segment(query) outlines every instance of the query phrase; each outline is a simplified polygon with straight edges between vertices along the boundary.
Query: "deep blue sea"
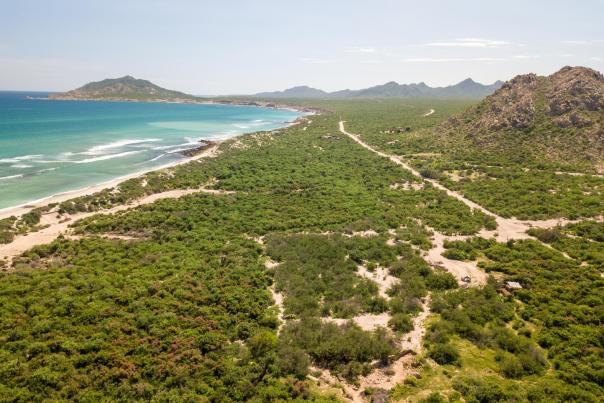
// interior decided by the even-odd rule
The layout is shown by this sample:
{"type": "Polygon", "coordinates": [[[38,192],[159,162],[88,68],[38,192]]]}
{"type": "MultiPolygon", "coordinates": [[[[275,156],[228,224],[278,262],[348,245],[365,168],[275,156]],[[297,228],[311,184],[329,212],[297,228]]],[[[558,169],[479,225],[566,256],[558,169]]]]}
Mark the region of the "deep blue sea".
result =
{"type": "Polygon", "coordinates": [[[15,206],[64,192],[83,188],[135,173],[153,169],[183,159],[182,150],[198,147],[201,140],[222,140],[248,132],[279,128],[296,119],[300,114],[294,111],[243,106],[81,101],[56,101],[41,99],[29,99],[25,97],[46,97],[45,93],[0,92],[0,209],[15,206]]]}

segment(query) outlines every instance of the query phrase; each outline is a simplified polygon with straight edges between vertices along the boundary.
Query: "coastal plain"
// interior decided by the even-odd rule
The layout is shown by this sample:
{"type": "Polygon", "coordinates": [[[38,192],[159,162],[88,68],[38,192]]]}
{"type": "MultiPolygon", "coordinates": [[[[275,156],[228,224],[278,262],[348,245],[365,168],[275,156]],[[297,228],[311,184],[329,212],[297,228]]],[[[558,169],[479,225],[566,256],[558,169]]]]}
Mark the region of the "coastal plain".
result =
{"type": "MultiPolygon", "coordinates": [[[[510,92],[541,91],[560,77],[546,79],[519,78],[480,103],[468,100],[419,99],[287,100],[294,107],[311,107],[320,113],[299,118],[293,126],[231,137],[214,146],[210,156],[127,179],[116,186],[35,210],[1,226],[7,250],[17,241],[30,238],[29,247],[3,259],[4,272],[0,276],[0,401],[64,400],[91,401],[384,401],[600,401],[604,376],[601,315],[604,295],[603,178],[594,148],[578,148],[576,153],[541,154],[545,148],[522,142],[512,149],[504,147],[517,119],[487,139],[475,135],[482,127],[470,125],[510,92]],[[55,224],[62,227],[41,243],[32,240],[55,224]],[[596,158],[576,158],[586,152],[596,158]]],[[[575,108],[553,118],[537,106],[534,118],[537,125],[575,112],[599,125],[602,110],[575,108]]],[[[578,133],[590,142],[599,132],[552,125],[552,139],[564,145],[578,133]]],[[[562,70],[562,75],[591,83],[591,72],[562,70]]]]}

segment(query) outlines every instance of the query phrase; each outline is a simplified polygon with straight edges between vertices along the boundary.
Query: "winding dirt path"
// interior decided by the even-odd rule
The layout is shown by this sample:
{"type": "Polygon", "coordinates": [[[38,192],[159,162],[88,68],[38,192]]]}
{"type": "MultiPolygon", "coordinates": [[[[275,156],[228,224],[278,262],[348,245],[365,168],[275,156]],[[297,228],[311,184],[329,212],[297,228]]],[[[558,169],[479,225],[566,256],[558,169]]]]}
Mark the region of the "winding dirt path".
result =
{"type": "MultiPolygon", "coordinates": [[[[366,149],[399,165],[424,181],[430,183],[436,188],[446,192],[450,196],[456,198],[470,208],[477,210],[494,218],[497,224],[497,230],[481,230],[477,235],[486,238],[493,238],[500,242],[505,242],[509,240],[536,239],[526,233],[530,228],[551,228],[579,222],[584,220],[553,219],[545,220],[520,220],[513,218],[503,218],[459,193],[450,189],[433,179],[425,178],[415,169],[405,161],[402,157],[388,154],[378,150],[361,140],[359,136],[346,131],[343,121],[339,121],[339,128],[341,132],[366,149]]],[[[488,275],[477,267],[476,262],[456,261],[443,257],[444,248],[443,244],[445,240],[466,239],[467,237],[446,236],[433,230],[434,234],[433,241],[434,247],[423,256],[432,266],[441,266],[455,276],[460,284],[466,283],[461,280],[466,277],[470,278],[470,285],[485,285],[488,275]]],[[[602,221],[604,217],[600,216],[591,219],[602,221]]],[[[544,245],[551,248],[551,245],[544,245]]]]}
{"type": "Polygon", "coordinates": [[[430,109],[430,111],[422,115],[424,117],[430,116],[431,115],[435,113],[435,110],[434,109],[430,109]]]}
{"type": "MultiPolygon", "coordinates": [[[[452,190],[446,187],[434,179],[425,178],[401,157],[384,153],[372,147],[359,138],[358,136],[347,131],[344,125],[345,121],[339,121],[339,130],[364,148],[378,155],[388,159],[412,173],[416,177],[420,178],[424,181],[430,183],[436,188],[446,192],[450,196],[455,198],[462,202],[472,209],[478,210],[494,218],[497,223],[497,229],[493,231],[482,230],[479,235],[487,238],[494,237],[497,241],[502,242],[514,239],[533,239],[525,232],[534,227],[545,228],[550,228],[560,225],[565,225],[569,223],[578,222],[583,220],[552,219],[548,220],[520,220],[513,218],[504,218],[496,214],[475,202],[467,198],[460,193],[452,190]]],[[[601,220],[603,217],[597,217],[596,220],[601,220]]]]}

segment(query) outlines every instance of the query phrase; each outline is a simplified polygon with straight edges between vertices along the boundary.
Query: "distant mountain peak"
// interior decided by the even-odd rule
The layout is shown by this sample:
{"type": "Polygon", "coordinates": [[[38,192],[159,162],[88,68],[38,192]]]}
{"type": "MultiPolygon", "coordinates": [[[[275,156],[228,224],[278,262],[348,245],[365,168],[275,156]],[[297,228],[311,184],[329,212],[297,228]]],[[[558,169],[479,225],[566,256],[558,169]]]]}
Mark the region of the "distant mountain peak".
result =
{"type": "Polygon", "coordinates": [[[462,85],[471,85],[478,84],[471,78],[467,78],[465,79],[458,84],[462,85]]]}

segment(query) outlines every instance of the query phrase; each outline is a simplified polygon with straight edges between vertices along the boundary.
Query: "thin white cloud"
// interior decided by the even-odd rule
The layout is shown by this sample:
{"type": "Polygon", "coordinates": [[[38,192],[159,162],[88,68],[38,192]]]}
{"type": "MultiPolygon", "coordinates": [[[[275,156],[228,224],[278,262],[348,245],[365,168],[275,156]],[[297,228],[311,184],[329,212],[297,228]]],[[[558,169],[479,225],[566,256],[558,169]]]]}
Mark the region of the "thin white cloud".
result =
{"type": "Polygon", "coordinates": [[[576,45],[587,45],[591,43],[589,41],[581,40],[565,40],[561,42],[565,44],[576,45]]]}
{"type": "Polygon", "coordinates": [[[384,62],[380,60],[364,60],[359,63],[368,64],[381,64],[384,62]]]}
{"type": "Polygon", "coordinates": [[[323,59],[307,58],[304,58],[300,59],[302,62],[312,64],[328,64],[333,62],[331,60],[323,59]]]}
{"type": "Polygon", "coordinates": [[[532,55],[520,54],[518,55],[514,55],[513,58],[516,59],[537,59],[541,57],[542,56],[536,55],[532,55]]]}
{"type": "Polygon", "coordinates": [[[591,60],[596,61],[598,61],[599,62],[604,60],[602,57],[591,57],[591,60]]]}
{"type": "Polygon", "coordinates": [[[403,59],[404,62],[415,63],[437,63],[460,62],[499,62],[508,61],[508,59],[502,58],[483,57],[467,58],[443,58],[421,57],[416,58],[411,58],[403,59]]]}
{"type": "Polygon", "coordinates": [[[350,48],[346,50],[346,52],[351,53],[375,53],[377,50],[375,48],[369,47],[356,47],[354,48],[350,48]]]}
{"type": "Polygon", "coordinates": [[[424,46],[431,47],[454,47],[477,48],[498,48],[504,46],[508,46],[512,44],[511,42],[499,40],[494,40],[479,38],[460,38],[450,41],[437,41],[431,42],[424,44],[424,46]]]}

